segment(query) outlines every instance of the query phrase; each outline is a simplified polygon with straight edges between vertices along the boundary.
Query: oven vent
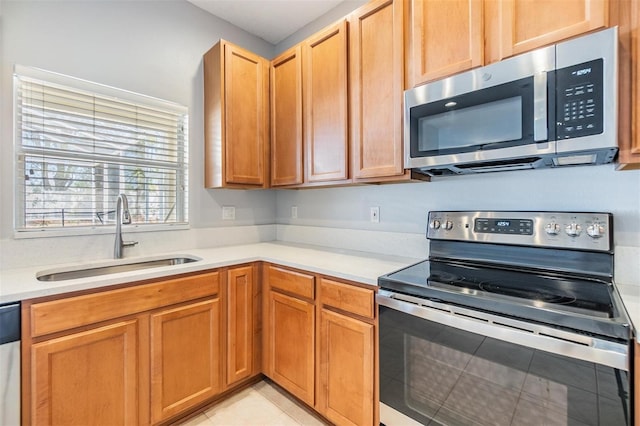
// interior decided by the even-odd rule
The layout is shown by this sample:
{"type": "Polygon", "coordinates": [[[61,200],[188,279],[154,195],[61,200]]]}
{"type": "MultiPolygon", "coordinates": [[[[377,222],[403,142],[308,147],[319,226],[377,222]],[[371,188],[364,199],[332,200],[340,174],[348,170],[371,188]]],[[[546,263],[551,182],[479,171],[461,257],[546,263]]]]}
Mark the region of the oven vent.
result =
{"type": "MultiPolygon", "coordinates": [[[[540,333],[535,333],[533,330],[515,326],[513,325],[507,324],[500,322],[492,321],[493,324],[498,326],[505,327],[513,329],[534,334],[538,334],[540,333]]],[[[549,337],[551,336],[546,336],[549,337]]]]}
{"type": "Polygon", "coordinates": [[[583,346],[590,347],[591,345],[590,343],[582,341],[564,338],[543,333],[536,333],[538,334],[545,337],[552,338],[558,340],[560,340],[575,344],[578,344],[583,346]]]}
{"type": "Polygon", "coordinates": [[[453,164],[435,168],[418,168],[420,172],[430,176],[444,176],[494,172],[520,170],[534,169],[554,166],[552,159],[548,157],[537,157],[512,158],[512,159],[453,164]]]}

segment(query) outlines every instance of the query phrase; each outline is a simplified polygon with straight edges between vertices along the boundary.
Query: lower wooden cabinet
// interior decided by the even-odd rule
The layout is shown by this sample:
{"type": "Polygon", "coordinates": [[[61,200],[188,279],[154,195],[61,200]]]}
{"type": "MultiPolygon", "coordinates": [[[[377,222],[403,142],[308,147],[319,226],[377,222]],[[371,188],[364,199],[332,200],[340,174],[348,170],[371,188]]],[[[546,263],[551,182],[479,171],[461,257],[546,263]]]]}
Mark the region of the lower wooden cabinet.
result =
{"type": "Polygon", "coordinates": [[[220,300],[216,298],[183,306],[162,310],[151,315],[151,415],[152,423],[156,423],[171,417],[220,393],[221,389],[221,377],[220,300]]]}
{"type": "Polygon", "coordinates": [[[123,320],[92,329],[49,340],[33,345],[30,368],[32,372],[32,397],[31,424],[128,424],[145,423],[146,399],[141,396],[144,375],[140,374],[140,365],[144,355],[139,344],[144,320],[138,319],[123,320]]]}
{"type": "Polygon", "coordinates": [[[264,354],[263,373],[292,394],[313,408],[315,402],[315,341],[316,319],[315,292],[315,279],[313,275],[280,267],[275,265],[265,265],[263,269],[263,285],[265,290],[263,328],[263,350],[264,354]]]}
{"type": "Polygon", "coordinates": [[[293,395],[337,425],[374,425],[377,421],[377,395],[376,314],[373,289],[275,265],[255,263],[188,276],[59,298],[50,297],[22,302],[23,351],[22,388],[22,424],[121,424],[132,425],[167,424],[219,395],[256,379],[262,372],[293,395]]]}
{"type": "Polygon", "coordinates": [[[331,421],[339,425],[373,425],[378,417],[376,383],[376,320],[374,292],[371,288],[365,288],[322,277],[320,281],[320,293],[319,357],[318,376],[319,380],[318,411],[331,421]]]}
{"type": "Polygon", "coordinates": [[[320,385],[319,404],[321,413],[337,425],[372,425],[374,416],[374,325],[322,308],[320,319],[320,336],[319,343],[320,347],[319,374],[320,385]]]}
{"type": "Polygon", "coordinates": [[[220,332],[221,322],[219,272],[210,272],[190,276],[55,299],[47,298],[22,302],[23,360],[28,360],[22,368],[22,424],[145,425],[164,422],[221,392],[220,332]]]}
{"type": "Polygon", "coordinates": [[[225,294],[226,306],[226,388],[237,383],[260,373],[259,349],[260,317],[260,288],[255,281],[253,264],[229,269],[227,273],[227,282],[225,294]]]}
{"type": "Polygon", "coordinates": [[[376,330],[377,320],[375,307],[374,290],[320,276],[266,264],[264,271],[264,286],[266,296],[264,322],[264,350],[265,356],[264,373],[276,383],[307,404],[336,425],[374,425],[378,417],[377,405],[376,362],[376,330]]]}

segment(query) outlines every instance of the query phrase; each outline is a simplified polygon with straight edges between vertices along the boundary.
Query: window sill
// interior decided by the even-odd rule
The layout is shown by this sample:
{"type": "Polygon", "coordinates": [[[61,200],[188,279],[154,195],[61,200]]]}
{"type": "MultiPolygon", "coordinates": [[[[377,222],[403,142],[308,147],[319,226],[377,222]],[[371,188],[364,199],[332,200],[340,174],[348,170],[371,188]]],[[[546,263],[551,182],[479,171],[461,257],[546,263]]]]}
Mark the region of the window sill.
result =
{"type": "MultiPolygon", "coordinates": [[[[112,226],[87,227],[77,228],[38,229],[14,231],[14,239],[25,239],[37,238],[60,237],[106,235],[115,233],[115,225],[112,226]]],[[[139,224],[125,225],[122,226],[122,233],[128,233],[151,232],[163,231],[184,230],[190,229],[189,223],[182,223],[180,224],[150,225],[139,224]]]]}

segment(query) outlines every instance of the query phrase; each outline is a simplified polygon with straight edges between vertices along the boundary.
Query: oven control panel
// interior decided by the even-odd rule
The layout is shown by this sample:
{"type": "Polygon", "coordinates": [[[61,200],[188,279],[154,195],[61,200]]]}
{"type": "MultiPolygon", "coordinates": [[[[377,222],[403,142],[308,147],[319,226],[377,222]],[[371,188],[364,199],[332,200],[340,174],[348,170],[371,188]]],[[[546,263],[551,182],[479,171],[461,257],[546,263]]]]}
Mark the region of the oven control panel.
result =
{"type": "Polygon", "coordinates": [[[612,251],[612,235],[613,218],[610,213],[566,212],[527,212],[505,211],[478,211],[474,212],[452,211],[431,211],[428,218],[427,238],[433,239],[520,245],[577,249],[600,251],[612,251]]]}

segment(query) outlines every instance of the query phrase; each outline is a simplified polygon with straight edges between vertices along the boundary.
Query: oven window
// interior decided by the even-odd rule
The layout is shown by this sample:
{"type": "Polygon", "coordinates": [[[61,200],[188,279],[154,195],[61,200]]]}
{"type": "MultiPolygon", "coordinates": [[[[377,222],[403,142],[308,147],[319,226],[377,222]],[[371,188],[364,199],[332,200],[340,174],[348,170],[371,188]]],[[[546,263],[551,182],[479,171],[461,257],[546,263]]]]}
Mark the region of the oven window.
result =
{"type": "Polygon", "coordinates": [[[380,311],[380,376],[381,422],[389,426],[396,424],[409,424],[409,417],[420,424],[469,425],[629,425],[629,378],[627,372],[526,347],[453,328],[381,306],[380,311]]]}
{"type": "Polygon", "coordinates": [[[522,95],[504,99],[424,117],[418,120],[418,137],[419,151],[435,151],[488,144],[522,139],[523,134],[522,129],[522,95]]]}

